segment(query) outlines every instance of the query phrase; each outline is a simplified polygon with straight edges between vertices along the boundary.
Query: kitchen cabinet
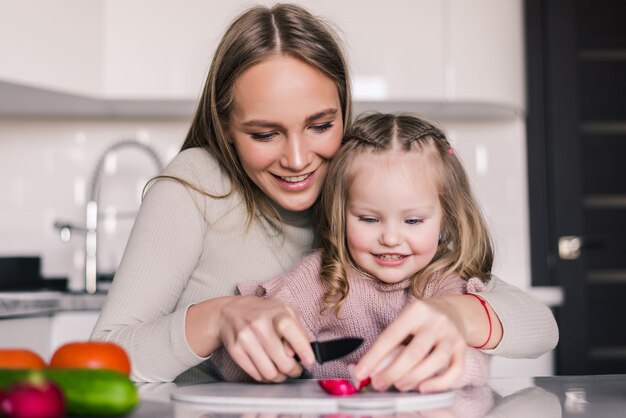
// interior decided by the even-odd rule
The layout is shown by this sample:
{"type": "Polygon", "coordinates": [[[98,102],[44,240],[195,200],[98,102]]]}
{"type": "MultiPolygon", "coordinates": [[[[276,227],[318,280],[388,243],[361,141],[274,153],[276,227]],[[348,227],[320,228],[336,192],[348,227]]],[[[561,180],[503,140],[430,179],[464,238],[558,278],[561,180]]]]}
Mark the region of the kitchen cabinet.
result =
{"type": "Polygon", "coordinates": [[[66,311],[57,313],[51,317],[50,328],[50,338],[49,342],[50,350],[51,354],[60,346],[68,342],[77,341],[84,341],[88,340],[97,320],[99,311],[66,311]]]}
{"type": "MultiPolygon", "coordinates": [[[[11,64],[0,68],[0,114],[171,116],[190,116],[203,84],[213,52],[227,24],[249,4],[238,2],[184,0],[175,2],[166,0],[94,1],[66,0],[49,5],[45,0],[30,0],[18,3],[0,0],[1,54],[11,64]]],[[[520,115],[524,110],[522,0],[474,0],[393,0],[382,5],[376,0],[364,0],[358,3],[315,0],[296,0],[338,28],[344,39],[353,76],[354,96],[358,109],[413,110],[436,116],[501,116],[520,115]]]]}
{"type": "MultiPolygon", "coordinates": [[[[60,0],[52,2],[43,0],[26,0],[20,1],[0,0],[0,55],[2,59],[0,67],[0,78],[3,82],[89,96],[100,94],[103,65],[101,41],[104,30],[102,18],[102,3],[94,1],[60,0]]],[[[2,90],[0,96],[2,101],[14,100],[13,96],[2,90]]]]}
{"type": "Polygon", "coordinates": [[[48,362],[52,354],[59,346],[67,342],[88,340],[98,316],[98,311],[62,311],[38,316],[26,317],[0,318],[0,348],[24,348],[32,350],[39,354],[48,362]]]}
{"type": "Polygon", "coordinates": [[[48,361],[51,355],[50,348],[51,334],[50,330],[51,316],[46,315],[42,316],[28,317],[23,317],[4,319],[0,319],[0,348],[22,348],[29,349],[39,354],[44,360],[48,361]]]}

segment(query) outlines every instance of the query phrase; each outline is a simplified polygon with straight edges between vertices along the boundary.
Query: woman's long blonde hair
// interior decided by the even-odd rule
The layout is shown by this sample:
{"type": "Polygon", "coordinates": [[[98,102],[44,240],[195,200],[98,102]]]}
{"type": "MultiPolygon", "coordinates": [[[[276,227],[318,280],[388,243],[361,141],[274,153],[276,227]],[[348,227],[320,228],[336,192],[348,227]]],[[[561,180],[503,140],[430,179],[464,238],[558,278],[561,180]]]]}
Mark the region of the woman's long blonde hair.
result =
{"type": "MultiPolygon", "coordinates": [[[[270,199],[253,183],[244,170],[235,149],[229,141],[229,119],[233,102],[234,85],[243,72],[252,66],[272,56],[285,55],[301,60],[325,74],[336,84],[342,112],[344,129],[349,125],[351,114],[351,93],[348,70],[341,43],[334,30],[327,24],[300,6],[289,4],[277,4],[272,7],[257,6],[249,9],[234,20],[225,33],[214,55],[207,79],[188,133],[180,151],[198,146],[206,149],[219,163],[231,180],[232,186],[231,193],[236,189],[246,202],[249,222],[258,211],[270,220],[280,222],[279,216],[270,199]]],[[[202,193],[216,198],[225,197],[212,195],[199,189],[193,185],[182,182],[202,193]]]]}
{"type": "Polygon", "coordinates": [[[493,246],[487,227],[477,203],[474,199],[466,173],[443,132],[431,123],[414,116],[399,114],[370,113],[359,117],[346,132],[340,150],[330,164],[319,207],[318,244],[322,254],[322,278],[331,286],[323,298],[327,307],[334,307],[336,314],[349,291],[347,276],[348,269],[356,266],[348,251],[346,232],[346,206],[349,191],[355,177],[355,170],[352,164],[356,157],[367,152],[379,154],[393,150],[403,152],[428,153],[427,161],[435,163],[438,182],[439,200],[443,210],[442,231],[436,254],[431,262],[413,277],[411,291],[417,297],[421,297],[419,289],[431,276],[455,273],[465,280],[475,276],[485,282],[490,279],[493,260],[493,246]]]}

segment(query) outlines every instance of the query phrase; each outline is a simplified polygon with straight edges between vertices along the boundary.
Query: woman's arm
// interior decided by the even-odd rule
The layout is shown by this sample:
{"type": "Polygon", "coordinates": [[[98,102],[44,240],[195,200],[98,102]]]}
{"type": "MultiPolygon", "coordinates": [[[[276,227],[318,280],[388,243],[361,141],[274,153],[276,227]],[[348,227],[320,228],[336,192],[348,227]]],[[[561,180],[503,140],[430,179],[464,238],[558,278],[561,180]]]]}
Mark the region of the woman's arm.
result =
{"type": "Polygon", "coordinates": [[[211,300],[197,304],[191,307],[187,316],[186,329],[189,344],[197,355],[210,355],[221,346],[229,353],[228,357],[224,351],[220,352],[216,365],[228,369],[222,372],[226,375],[231,372],[241,377],[239,367],[255,380],[260,381],[282,382],[288,377],[299,377],[302,373],[302,366],[292,358],[296,353],[304,364],[312,364],[315,360],[307,335],[294,311],[280,301],[264,299],[254,296],[231,296],[211,300]],[[240,367],[234,366],[233,361],[240,367]]]}
{"type": "Polygon", "coordinates": [[[158,382],[171,381],[181,373],[203,361],[189,346],[185,337],[185,325],[188,306],[177,306],[181,295],[189,280],[200,256],[206,226],[202,214],[192,199],[190,192],[175,180],[160,180],[155,182],[147,192],[138,214],[121,262],[93,332],[92,339],[113,341],[125,348],[131,359],[133,380],[147,382],[158,382]]]}
{"type": "Polygon", "coordinates": [[[558,331],[553,315],[545,305],[530,295],[493,277],[488,287],[477,295],[489,302],[484,306],[473,296],[449,294],[449,290],[441,289],[440,296],[424,299],[406,307],[392,323],[379,337],[369,351],[355,367],[354,376],[356,380],[361,380],[380,368],[390,354],[400,346],[410,340],[403,351],[391,364],[372,378],[375,389],[383,390],[393,385],[402,390],[414,387],[426,392],[449,389],[463,374],[463,357],[466,345],[479,346],[484,344],[489,334],[489,319],[485,311],[485,306],[489,311],[493,333],[484,347],[493,349],[483,352],[516,357],[536,357],[554,348],[558,339],[558,331]]]}
{"type": "MultiPolygon", "coordinates": [[[[496,344],[491,343],[485,348],[492,348],[484,351],[489,354],[512,358],[535,358],[554,349],[558,343],[559,333],[555,319],[549,307],[530,294],[493,276],[485,291],[476,294],[488,302],[490,312],[494,313],[502,327],[502,336],[496,344]]],[[[486,322],[484,318],[481,327],[471,333],[475,339],[484,332],[486,322]]],[[[475,316],[479,308],[477,300],[471,310],[475,316]]],[[[466,308],[466,312],[470,312],[470,308],[466,308]]]]}
{"type": "MultiPolygon", "coordinates": [[[[284,305],[252,297],[246,298],[237,296],[219,297],[193,303],[181,304],[181,297],[188,287],[190,276],[202,281],[196,270],[203,254],[207,232],[202,199],[174,180],[160,180],[153,185],[146,195],[132,231],[123,259],[92,335],[93,339],[114,341],[124,347],[131,357],[133,380],[148,382],[171,381],[183,372],[207,359],[214,350],[224,344],[237,362],[251,375],[261,379],[274,381],[284,379],[285,375],[298,375],[298,366],[292,357],[293,353],[281,349],[285,339],[302,360],[314,358],[306,334],[284,305]]],[[[206,291],[211,292],[212,283],[205,283],[206,291]]],[[[222,283],[214,282],[215,287],[228,288],[222,283]]]]}

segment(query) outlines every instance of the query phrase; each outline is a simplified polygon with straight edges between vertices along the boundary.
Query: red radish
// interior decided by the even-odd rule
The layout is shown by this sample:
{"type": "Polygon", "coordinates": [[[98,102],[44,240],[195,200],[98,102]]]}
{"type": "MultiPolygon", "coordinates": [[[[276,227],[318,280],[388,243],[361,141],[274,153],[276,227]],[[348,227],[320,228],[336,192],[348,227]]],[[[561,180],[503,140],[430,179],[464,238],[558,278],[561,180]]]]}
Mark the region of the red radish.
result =
{"type": "Polygon", "coordinates": [[[366,386],[371,382],[369,377],[359,382],[356,388],[352,383],[350,379],[324,379],[318,380],[319,386],[326,392],[331,395],[338,396],[349,396],[364,391],[366,386]]]}
{"type": "Polygon", "coordinates": [[[40,381],[36,382],[21,382],[11,387],[5,395],[0,404],[0,412],[9,418],[61,418],[65,416],[66,410],[65,400],[62,392],[56,384],[48,381],[40,381]]]}

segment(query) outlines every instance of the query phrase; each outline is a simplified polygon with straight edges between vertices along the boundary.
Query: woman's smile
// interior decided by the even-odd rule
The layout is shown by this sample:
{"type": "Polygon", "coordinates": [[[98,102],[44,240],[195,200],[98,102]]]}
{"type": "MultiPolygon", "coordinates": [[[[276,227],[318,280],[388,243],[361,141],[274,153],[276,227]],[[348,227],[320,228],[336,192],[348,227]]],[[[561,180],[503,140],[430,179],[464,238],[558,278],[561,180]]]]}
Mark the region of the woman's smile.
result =
{"type": "Polygon", "coordinates": [[[300,191],[306,189],[313,182],[317,169],[313,171],[306,174],[295,176],[279,176],[274,174],[274,176],[277,180],[277,183],[282,187],[290,191],[300,191]]]}

